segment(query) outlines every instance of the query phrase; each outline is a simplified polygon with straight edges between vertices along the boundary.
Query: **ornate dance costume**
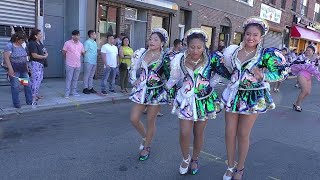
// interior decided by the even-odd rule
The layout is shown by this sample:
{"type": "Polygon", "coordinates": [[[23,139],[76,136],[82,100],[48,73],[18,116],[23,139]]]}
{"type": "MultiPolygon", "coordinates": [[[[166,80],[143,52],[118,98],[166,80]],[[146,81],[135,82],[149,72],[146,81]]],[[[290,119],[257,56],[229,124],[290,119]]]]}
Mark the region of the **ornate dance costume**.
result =
{"type": "MultiPolygon", "coordinates": [[[[179,119],[197,121],[204,121],[208,119],[214,119],[217,113],[221,111],[221,104],[219,100],[216,92],[213,87],[219,82],[219,75],[215,75],[213,69],[213,64],[210,60],[205,50],[203,53],[204,63],[200,66],[194,70],[188,68],[185,63],[187,55],[182,53],[177,54],[171,62],[170,68],[171,66],[170,78],[166,85],[167,89],[172,87],[179,82],[182,81],[182,86],[178,91],[174,100],[173,105],[172,113],[178,115],[179,119]]],[[[203,35],[207,39],[205,32],[197,28],[189,30],[186,34],[186,38],[190,35],[194,33],[198,33],[203,35]]]]}
{"type": "MultiPolygon", "coordinates": [[[[134,54],[131,59],[132,63],[131,62],[130,75],[130,81],[134,86],[130,95],[129,99],[138,104],[151,105],[167,104],[168,100],[168,94],[164,86],[166,80],[169,79],[170,69],[170,61],[169,56],[164,53],[162,50],[158,60],[151,62],[148,64],[144,61],[145,55],[149,52],[145,48],[141,48],[134,52],[134,54]],[[138,80],[136,72],[140,69],[140,74],[138,80]]],[[[168,43],[168,35],[166,30],[162,28],[153,28],[151,33],[161,33],[165,40],[164,43],[168,43]]]]}
{"type": "Polygon", "coordinates": [[[130,80],[133,85],[137,80],[136,73],[139,68],[141,71],[138,79],[138,83],[132,88],[132,92],[129,98],[134,102],[140,104],[148,105],[152,105],[167,104],[168,100],[168,93],[164,87],[164,83],[169,77],[170,70],[169,69],[169,60],[166,55],[162,52],[159,59],[149,64],[147,64],[144,60],[145,55],[148,50],[141,48],[135,52],[132,58],[132,62],[130,72],[130,80]]]}
{"type": "Polygon", "coordinates": [[[222,102],[225,106],[227,112],[243,114],[263,113],[270,109],[274,109],[275,105],[269,92],[271,86],[265,81],[273,82],[283,80],[287,77],[288,74],[286,66],[286,61],[280,50],[273,48],[269,48],[263,49],[259,43],[254,57],[242,63],[237,57],[239,50],[245,47],[243,42],[240,46],[232,45],[227,48],[222,55],[221,53],[217,52],[212,55],[211,60],[215,62],[216,71],[222,76],[230,80],[230,82],[227,86],[222,95],[222,102]],[[263,68],[265,69],[263,80],[259,80],[254,77],[252,70],[254,67],[263,68]],[[224,64],[219,62],[224,58],[224,64]]]}
{"type": "Polygon", "coordinates": [[[300,75],[304,76],[307,80],[309,80],[314,76],[316,77],[319,82],[320,80],[320,73],[316,65],[318,60],[319,59],[314,58],[310,59],[303,54],[301,55],[300,55],[291,67],[291,71],[293,75],[300,75]]]}

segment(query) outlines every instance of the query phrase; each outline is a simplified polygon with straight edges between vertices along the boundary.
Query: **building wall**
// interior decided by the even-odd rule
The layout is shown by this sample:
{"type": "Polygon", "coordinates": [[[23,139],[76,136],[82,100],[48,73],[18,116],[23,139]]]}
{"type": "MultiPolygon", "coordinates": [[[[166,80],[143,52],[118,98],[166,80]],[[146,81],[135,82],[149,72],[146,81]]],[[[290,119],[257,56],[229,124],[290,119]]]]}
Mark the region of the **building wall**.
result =
{"type": "MultiPolygon", "coordinates": [[[[290,27],[294,25],[293,20],[294,15],[300,16],[301,2],[300,0],[297,1],[296,12],[292,11],[292,0],[287,0],[286,5],[284,9],[281,8],[281,0],[276,0],[276,5],[269,4],[267,0],[254,0],[253,6],[234,0],[223,0],[225,1],[217,0],[168,0],[178,4],[180,10],[188,11],[192,14],[187,20],[190,28],[193,28],[203,26],[207,26],[215,28],[214,39],[214,45],[213,49],[217,49],[218,45],[219,35],[221,31],[221,25],[224,25],[229,20],[231,29],[230,28],[231,41],[232,39],[232,35],[236,32],[243,32],[242,24],[247,17],[254,16],[259,16],[262,2],[263,3],[282,11],[280,23],[276,23],[269,21],[268,22],[270,26],[270,30],[278,33],[283,39],[284,44],[288,45],[289,34],[290,27]]],[[[157,15],[164,16],[171,15],[170,37],[171,36],[170,46],[173,46],[173,40],[179,37],[179,30],[178,26],[180,22],[181,15],[180,11],[173,11],[169,12],[160,10],[158,11],[155,7],[145,6],[143,3],[132,0],[111,0],[105,2],[113,6],[120,7],[121,11],[120,27],[119,29],[120,33],[123,32],[125,20],[124,15],[126,6],[132,7],[136,6],[143,7],[148,10],[147,36],[150,36],[151,26],[151,19],[152,15],[157,15]]],[[[315,0],[309,0],[307,19],[312,22],[315,0]]],[[[98,71],[98,76],[101,76],[103,68],[98,71]]],[[[186,32],[189,29],[185,29],[186,32]]]]}
{"type": "MultiPolygon", "coordinates": [[[[180,9],[186,9],[192,11],[192,27],[199,27],[202,25],[208,26],[216,28],[215,35],[214,49],[218,47],[219,33],[221,32],[220,25],[223,25],[227,18],[231,23],[231,37],[236,32],[243,32],[242,24],[247,17],[260,15],[261,3],[268,1],[263,0],[255,0],[253,6],[251,6],[245,3],[239,2],[235,0],[224,0],[222,4],[220,0],[192,0],[188,1],[182,0],[173,0],[179,5],[180,9]]],[[[276,0],[276,4],[274,5],[266,3],[266,4],[275,8],[282,11],[281,19],[280,24],[269,21],[270,29],[277,32],[282,33],[287,25],[289,28],[292,24],[293,15],[291,10],[292,0],[287,0],[285,9],[281,9],[281,0],[276,0]]],[[[298,10],[301,7],[297,7],[298,10]]]]}
{"type": "MultiPolygon", "coordinates": [[[[119,19],[119,25],[117,29],[117,35],[125,32],[126,21],[125,16],[125,8],[127,7],[131,7],[139,9],[145,9],[147,12],[146,37],[149,37],[151,33],[151,29],[152,17],[153,15],[158,16],[165,17],[169,17],[171,13],[172,14],[173,10],[168,9],[160,7],[153,5],[146,4],[131,0],[117,0],[119,1],[113,0],[109,0],[111,1],[99,1],[97,2],[104,3],[110,6],[117,7],[119,11],[118,17],[119,19]]],[[[103,63],[101,58],[99,56],[98,61],[98,65],[96,75],[98,78],[102,77],[104,69],[103,68],[103,63]]],[[[174,29],[175,25],[171,25],[173,26],[167,31],[171,32],[174,29]]],[[[147,39],[149,38],[145,38],[146,40],[143,46],[144,48],[147,44],[147,39]]],[[[172,37],[174,37],[174,34],[171,34],[172,37]]],[[[106,42],[101,42],[102,45],[106,42]]],[[[172,43],[174,39],[171,38],[172,43]]],[[[172,24],[174,24],[174,21],[172,21],[172,24]]]]}
{"type": "MultiPolygon", "coordinates": [[[[220,26],[223,25],[227,25],[226,21],[230,21],[231,23],[230,25],[231,29],[231,35],[232,35],[236,32],[241,32],[243,31],[242,24],[245,19],[245,17],[237,15],[231,13],[227,13],[222,11],[213,9],[202,5],[199,6],[198,15],[198,21],[197,26],[199,27],[203,25],[206,26],[215,27],[216,29],[214,37],[215,37],[214,45],[214,49],[217,49],[219,42],[219,37],[218,39],[219,34],[221,31],[220,26]]],[[[250,7],[246,7],[251,9],[253,9],[250,7]]]]}
{"type": "Polygon", "coordinates": [[[229,24],[231,29],[230,30],[230,41],[232,41],[233,34],[236,32],[243,32],[242,24],[246,18],[254,15],[254,7],[252,7],[247,4],[235,1],[236,0],[224,0],[222,4],[220,0],[200,0],[194,1],[176,0],[175,2],[179,5],[180,9],[183,9],[192,11],[192,15],[191,24],[192,28],[204,26],[215,28],[213,47],[213,49],[217,49],[219,44],[219,34],[222,30],[219,26],[229,24]]]}
{"type": "Polygon", "coordinates": [[[276,0],[276,4],[275,5],[268,3],[264,3],[265,2],[260,0],[255,2],[254,7],[255,15],[259,16],[260,15],[261,5],[262,3],[282,11],[280,23],[276,23],[271,21],[268,21],[270,28],[271,29],[275,31],[281,32],[287,26],[291,26],[292,24],[292,22],[293,14],[291,10],[292,0],[287,0],[286,3],[286,8],[284,9],[281,8],[281,0],[276,0]]]}
{"type": "Polygon", "coordinates": [[[66,6],[65,12],[66,10],[65,21],[65,40],[70,39],[71,35],[71,32],[76,29],[79,29],[79,19],[80,21],[79,14],[79,0],[66,0],[65,3],[65,8],[66,6]]]}

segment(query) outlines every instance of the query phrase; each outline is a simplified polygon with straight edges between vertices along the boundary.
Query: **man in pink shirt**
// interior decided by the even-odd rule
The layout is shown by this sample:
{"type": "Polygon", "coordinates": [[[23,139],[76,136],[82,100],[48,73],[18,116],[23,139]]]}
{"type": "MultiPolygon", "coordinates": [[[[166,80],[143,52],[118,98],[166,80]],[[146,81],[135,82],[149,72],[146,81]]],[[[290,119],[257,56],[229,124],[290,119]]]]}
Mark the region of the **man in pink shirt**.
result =
{"type": "Polygon", "coordinates": [[[85,51],[84,50],[83,44],[79,41],[80,37],[80,33],[77,29],[72,32],[72,39],[65,42],[63,49],[63,54],[65,58],[66,76],[65,98],[69,98],[69,95],[77,96],[81,96],[77,93],[77,84],[80,72],[81,64],[81,55],[84,55],[85,51]]]}

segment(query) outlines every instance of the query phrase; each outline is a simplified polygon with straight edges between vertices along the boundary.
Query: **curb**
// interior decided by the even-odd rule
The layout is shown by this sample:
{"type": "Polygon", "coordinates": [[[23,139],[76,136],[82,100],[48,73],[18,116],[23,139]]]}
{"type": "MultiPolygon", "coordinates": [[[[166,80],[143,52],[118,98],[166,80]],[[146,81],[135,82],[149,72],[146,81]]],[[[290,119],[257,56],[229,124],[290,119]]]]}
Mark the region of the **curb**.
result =
{"type": "Polygon", "coordinates": [[[81,105],[88,105],[96,103],[110,103],[114,104],[117,102],[122,102],[128,100],[129,96],[127,95],[123,96],[120,96],[108,97],[100,99],[91,100],[81,101],[79,102],[78,100],[77,102],[71,101],[68,103],[64,103],[52,105],[40,105],[35,108],[33,108],[30,106],[19,109],[11,108],[13,109],[4,109],[1,111],[0,112],[0,116],[17,115],[18,115],[31,112],[35,112],[53,109],[57,109],[69,107],[73,107],[80,108],[81,105]]]}

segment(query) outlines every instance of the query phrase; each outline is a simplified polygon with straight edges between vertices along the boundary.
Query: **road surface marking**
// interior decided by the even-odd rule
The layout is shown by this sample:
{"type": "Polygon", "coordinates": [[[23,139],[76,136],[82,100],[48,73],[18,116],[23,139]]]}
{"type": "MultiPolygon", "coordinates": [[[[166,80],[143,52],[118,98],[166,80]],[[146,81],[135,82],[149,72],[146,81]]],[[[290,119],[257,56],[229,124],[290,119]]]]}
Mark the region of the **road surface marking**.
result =
{"type": "Polygon", "coordinates": [[[206,156],[205,156],[201,158],[207,159],[211,161],[218,162],[216,163],[224,164],[224,162],[222,161],[218,161],[217,159],[206,156]]]}
{"type": "MultiPolygon", "coordinates": [[[[202,151],[199,152],[205,156],[202,158],[206,159],[219,163],[228,165],[227,164],[227,160],[223,161],[223,159],[219,157],[209,153],[202,151]]],[[[266,177],[273,180],[282,180],[271,176],[266,177]]],[[[193,147],[190,147],[190,149],[193,149],[193,147]]]]}
{"type": "Polygon", "coordinates": [[[280,179],[270,176],[267,177],[274,180],[280,180],[280,179]]]}
{"type": "Polygon", "coordinates": [[[206,152],[202,151],[199,152],[201,153],[214,158],[218,160],[222,160],[223,159],[219,157],[206,152]]]}

